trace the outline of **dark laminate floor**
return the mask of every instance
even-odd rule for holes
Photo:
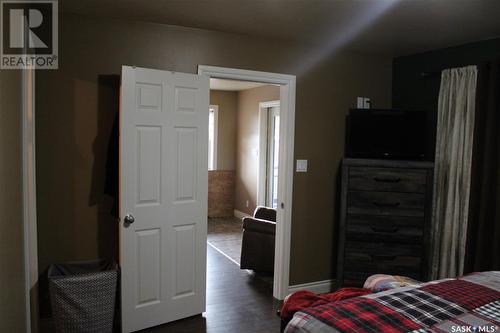
[[[242,240],[242,220],[235,217],[226,217],[222,218],[209,218],[208,220],[207,241],[213,246],[217,248],[232,259],[238,264],[240,263]]]
[[[185,319],[150,329],[146,332],[163,333],[177,332],[182,333],[196,333],[200,332],[219,333],[264,333],[279,332],[280,322],[275,313],[279,306],[279,302],[272,297],[272,286],[240,269],[234,263],[211,247],[207,245],[207,311],[202,315]]]
[[[225,217],[221,218],[208,218],[208,224],[207,241],[210,246],[214,247],[232,260],[235,264],[239,266],[240,262],[243,232],[242,227],[242,220],[235,217]],[[273,274],[265,273],[262,272],[258,273],[251,270],[246,270],[247,273],[253,275],[257,278],[262,280],[271,285],[273,284]]]

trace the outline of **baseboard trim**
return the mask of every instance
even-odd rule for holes
[[[234,209],[234,216],[238,218],[242,219],[246,217],[250,217],[251,216],[247,214],[238,210]]]
[[[301,290],[307,290],[316,293],[324,293],[331,292],[334,288],[335,284],[335,280],[333,279],[328,279],[330,280],[325,280],[312,282],[308,283],[293,285],[289,286],[289,293],[292,293]]]

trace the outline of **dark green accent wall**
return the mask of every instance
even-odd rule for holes
[[[393,108],[424,110],[429,111],[430,118],[429,123],[433,131],[428,147],[428,151],[433,152],[434,146],[436,115],[440,83],[440,72],[444,69],[478,64],[494,59],[500,59],[500,38],[489,40],[412,55],[399,57],[393,60],[393,71],[392,100]],[[422,73],[428,73],[428,76],[422,76]]]

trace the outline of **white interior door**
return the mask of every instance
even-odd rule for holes
[[[120,260],[122,272],[122,322],[123,332],[135,331],[201,313],[205,310],[206,284],[207,181],[209,82],[208,77],[203,76],[123,66],[121,90],[120,159]],[[125,222],[127,215],[132,223]]]

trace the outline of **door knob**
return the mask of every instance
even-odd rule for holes
[[[132,214],[127,214],[124,218],[124,223],[126,224],[130,224],[134,223],[135,219]]]

